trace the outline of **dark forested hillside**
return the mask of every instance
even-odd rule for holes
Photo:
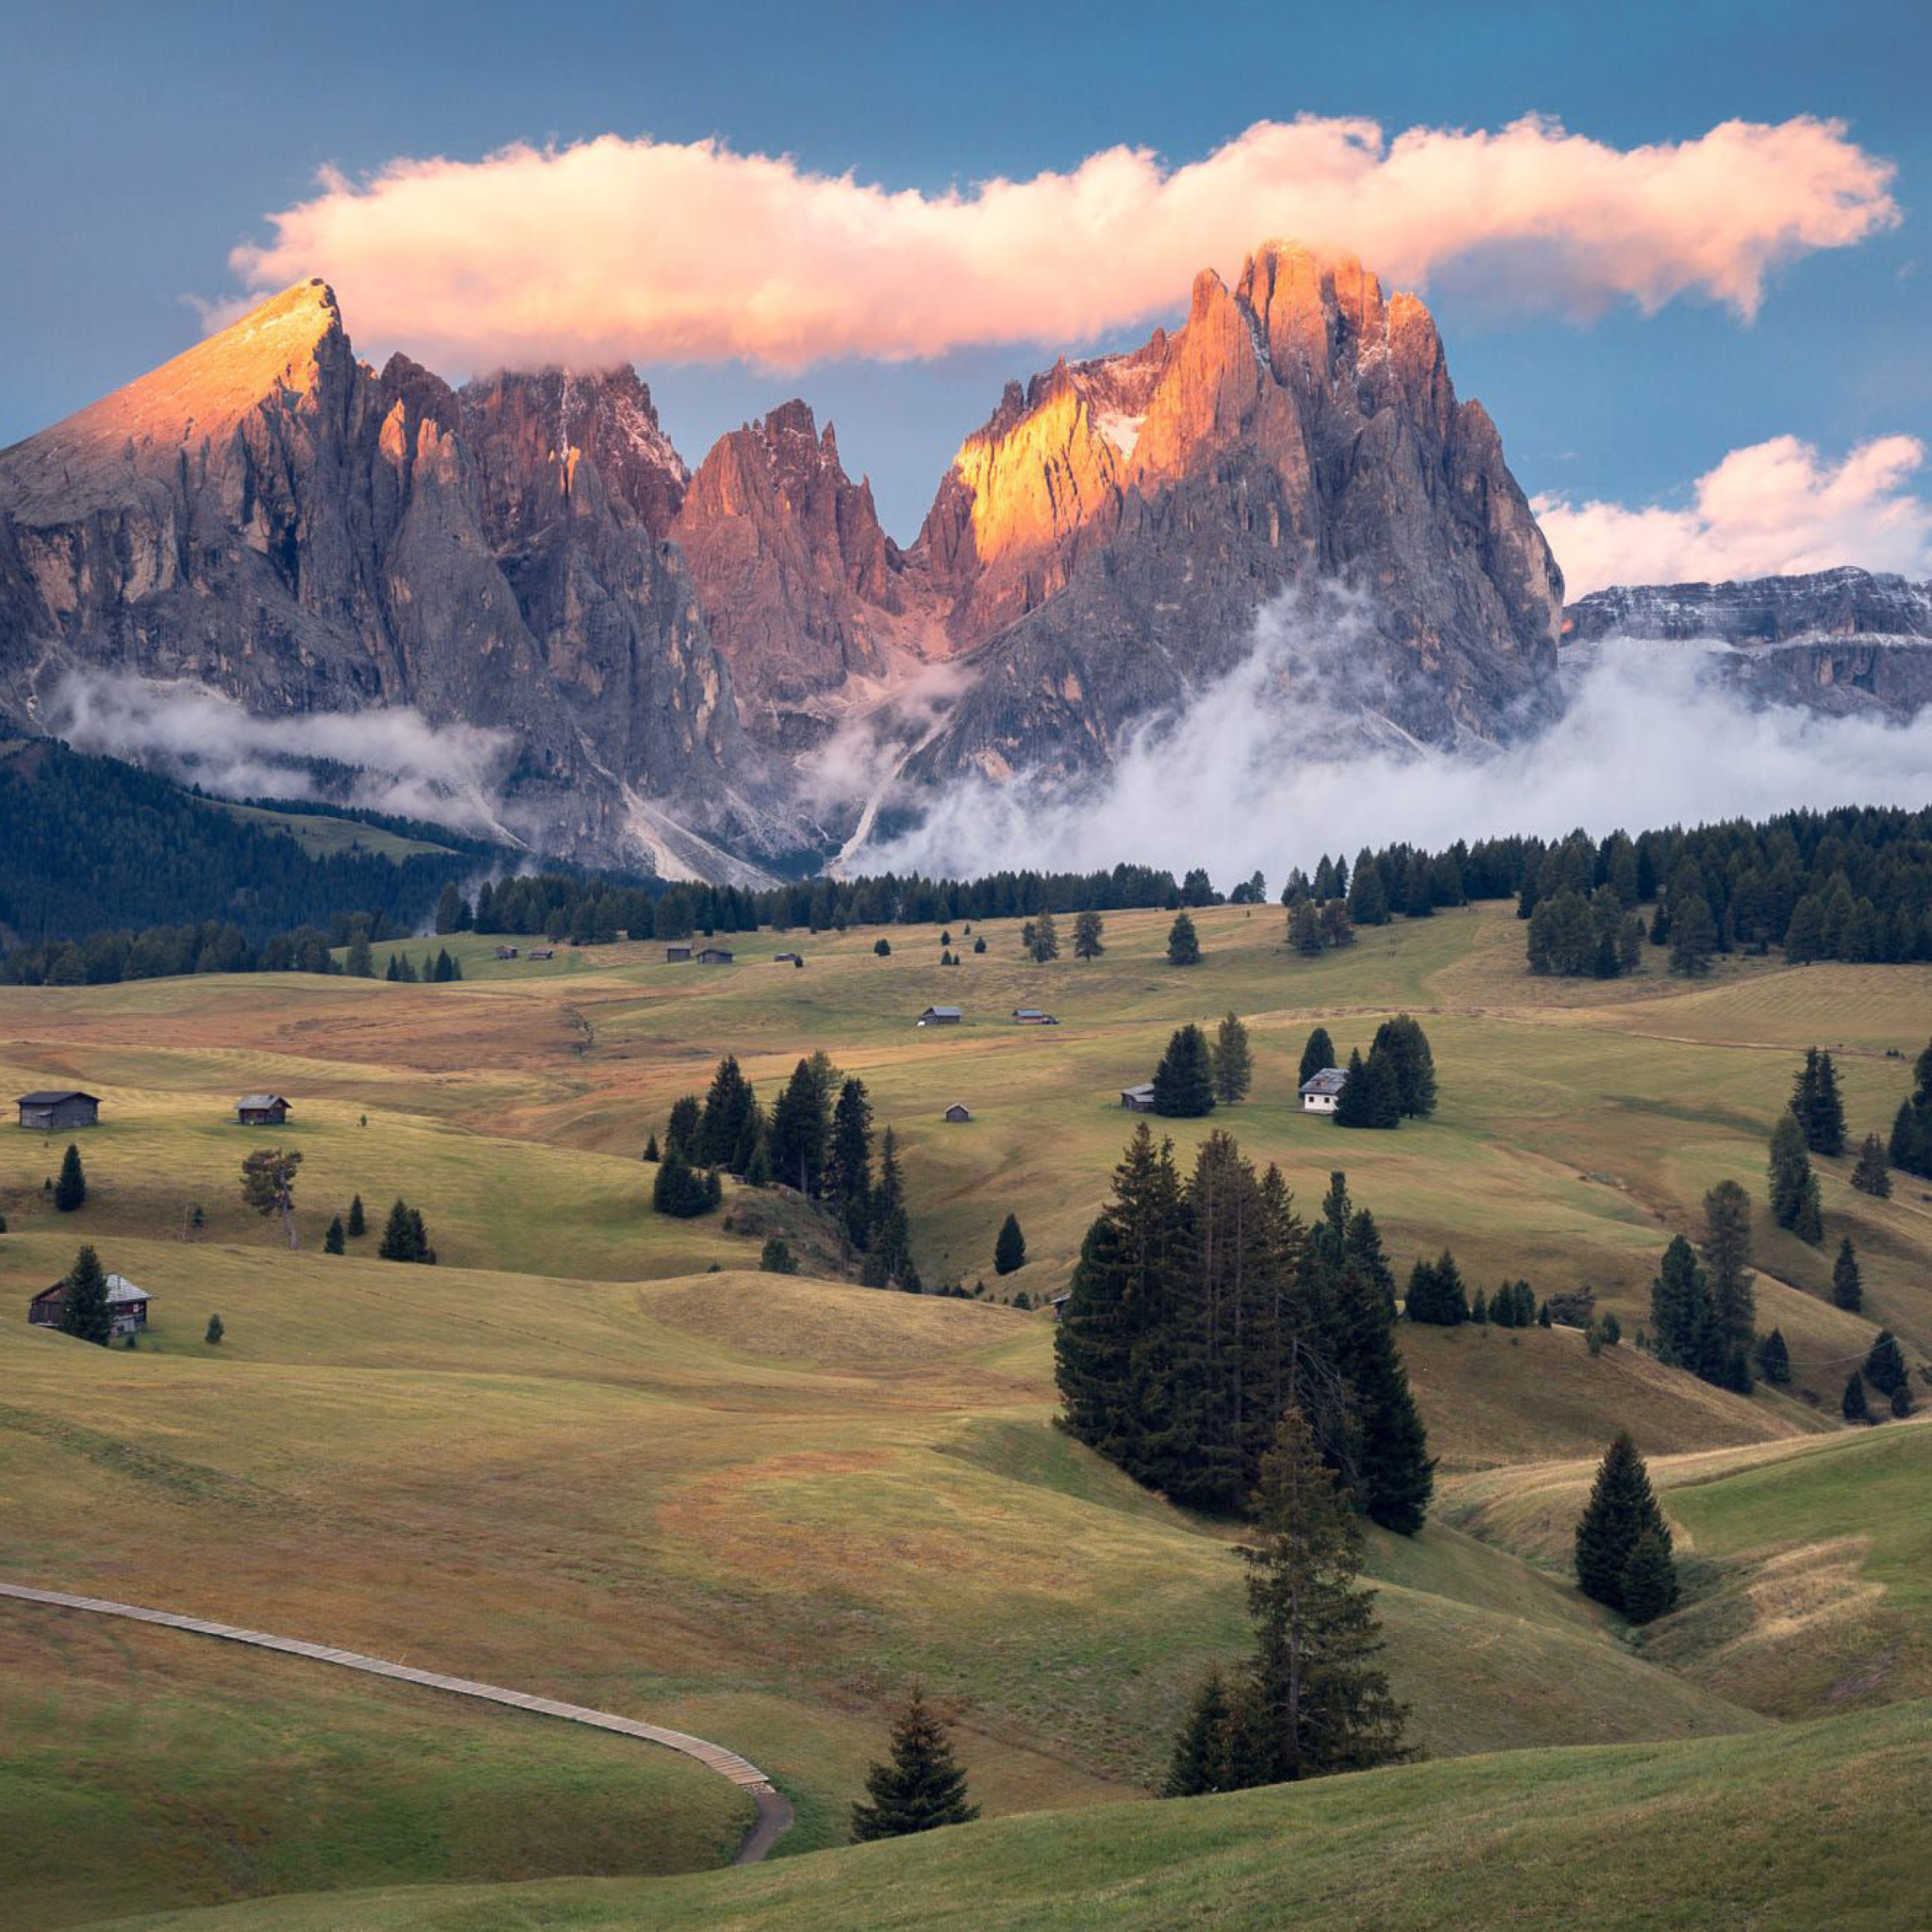
[[[109,928],[140,928],[194,921],[219,921],[256,940],[355,908],[406,926],[425,916],[444,882],[478,870],[480,846],[455,838],[447,854],[424,852],[394,859],[357,847],[316,857],[291,837],[223,809],[158,776],[114,759],[84,756],[55,741],[35,741],[0,750],[0,941],[27,944],[81,938]]]

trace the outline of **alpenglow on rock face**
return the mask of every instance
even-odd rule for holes
[[[1564,644],[1613,650],[1625,641],[1654,643],[1705,641],[1728,648],[1714,660],[1719,670],[1758,699],[1840,714],[1869,711],[1905,718],[1932,704],[1932,584],[1917,585],[1899,575],[1844,567],[1822,573],[1724,583],[1609,588],[1568,606],[1563,623]]]
[[[1185,325],[1130,353],[1059,365],[1007,395],[949,467],[916,541],[902,550],[880,528],[868,484],[845,473],[832,428],[795,401],[723,438],[692,474],[664,435],[635,372],[497,374],[457,391],[400,355],[379,373],[355,359],[330,291],[301,283],[154,373],[0,456],[0,713],[42,729],[63,674],[77,669],[204,684],[269,717],[412,705],[432,724],[491,725],[512,735],[504,817],[549,853],[734,877],[848,834],[871,800],[802,796],[794,763],[859,712],[882,719],[917,685],[890,791],[901,814],[950,774],[1104,769],[1129,735],[1244,659],[1261,607],[1295,586],[1349,586],[1357,613],[1345,670],[1314,671],[1308,691],[1428,742],[1502,739],[1554,715],[1560,579],[1481,407],[1457,401],[1428,312],[1358,267],[1272,243],[1228,287],[1200,275]]]

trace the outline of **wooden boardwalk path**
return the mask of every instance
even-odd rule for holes
[[[633,1737],[679,1752],[746,1790],[756,1805],[756,1816],[734,1860],[741,1865],[760,1860],[793,1824],[792,1807],[765,1774],[741,1756],[687,1733],[557,1700],[403,1665],[354,1652],[188,1616],[108,1600],[0,1582],[0,1597],[127,1619],[295,1656]]]

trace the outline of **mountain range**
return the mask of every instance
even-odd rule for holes
[[[1196,277],[1185,324],[1126,353],[1068,362],[1014,384],[955,455],[915,541],[903,548],[881,529],[869,485],[845,471],[833,428],[796,399],[722,437],[693,472],[675,449],[636,371],[499,373],[456,389],[401,354],[377,370],[355,358],[333,291],[318,280],[294,285],[148,375],[0,455],[0,712],[28,732],[61,729],[79,676],[215,690],[258,718],[300,720],[408,706],[431,728],[481,727],[500,748],[501,826],[550,854],[734,879],[822,862],[964,775],[1077,781],[1249,655],[1262,606],[1301,591],[1317,633],[1346,598],[1348,645],[1306,673],[1322,706],[1381,736],[1434,746],[1500,742],[1541,728],[1563,706],[1557,641],[1701,619],[1757,638],[1766,603],[1727,587],[1599,594],[1563,611],[1561,576],[1481,405],[1457,400],[1432,317],[1360,266],[1276,242],[1256,251],[1231,289],[1210,271]],[[1777,635],[1780,677],[1894,705],[1916,678],[1869,641],[1794,649],[1799,631]],[[1792,604],[1788,627],[1907,595],[1843,582]]]

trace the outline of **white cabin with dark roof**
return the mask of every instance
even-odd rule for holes
[[[1308,1113],[1333,1114],[1349,1077],[1346,1070],[1331,1067],[1317,1073],[1302,1084],[1300,1091],[1302,1111]]]

